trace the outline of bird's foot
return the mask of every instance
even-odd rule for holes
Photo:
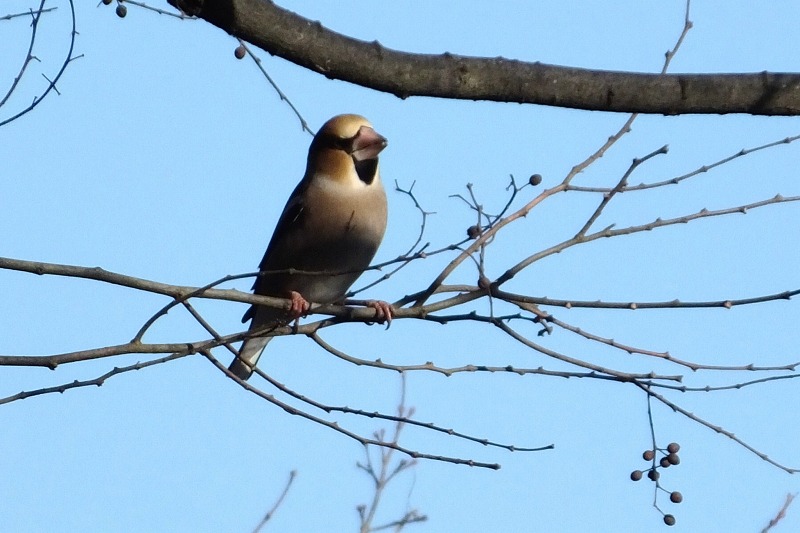
[[[375,322],[382,323],[386,322],[387,328],[391,323],[394,314],[394,309],[391,304],[384,301],[376,300],[371,300],[366,303],[367,307],[375,309]]]
[[[289,298],[291,301],[291,305],[288,313],[293,321],[307,314],[310,308],[310,303],[299,293],[295,291],[290,291]]]

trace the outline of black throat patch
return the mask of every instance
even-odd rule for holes
[[[355,169],[360,180],[369,185],[374,181],[376,175],[378,163],[378,158],[370,159],[359,161],[354,161]]]

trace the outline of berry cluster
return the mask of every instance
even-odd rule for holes
[[[127,14],[127,7],[120,2],[119,2],[117,6],[115,11],[117,15],[121,18],[124,18]],[[103,5],[109,5],[115,0],[102,0]]]
[[[659,469],[665,469],[680,464],[680,458],[677,454],[681,446],[677,443],[673,442],[668,445],[666,449],[657,448],[644,451],[642,456],[645,461],[651,462],[652,466],[646,470],[647,477],[656,484],[656,495],[659,490],[669,493],[669,498],[671,502],[677,504],[683,502],[683,497],[681,493],[677,491],[668,491],[661,486],[659,481],[660,477]],[[630,477],[632,481],[640,481],[646,473],[638,469],[631,472]],[[663,516],[663,520],[666,525],[671,526],[676,523],[675,517],[671,514],[666,514],[662,512]],[[661,457],[656,461],[659,453]]]

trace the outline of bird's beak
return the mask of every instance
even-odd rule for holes
[[[387,146],[387,139],[376,132],[373,128],[366,126],[361,126],[357,134],[353,139],[352,148],[350,153],[355,161],[357,162],[376,158],[381,151]]]

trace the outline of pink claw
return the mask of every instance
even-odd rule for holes
[[[391,322],[394,315],[394,309],[390,304],[384,301],[374,300],[367,301],[367,306],[376,310],[376,314],[375,318],[376,322],[381,323],[386,322],[388,326]]]
[[[290,291],[289,297],[291,300],[291,306],[288,313],[293,320],[305,315],[310,310],[310,304],[301,294],[295,291]]]

